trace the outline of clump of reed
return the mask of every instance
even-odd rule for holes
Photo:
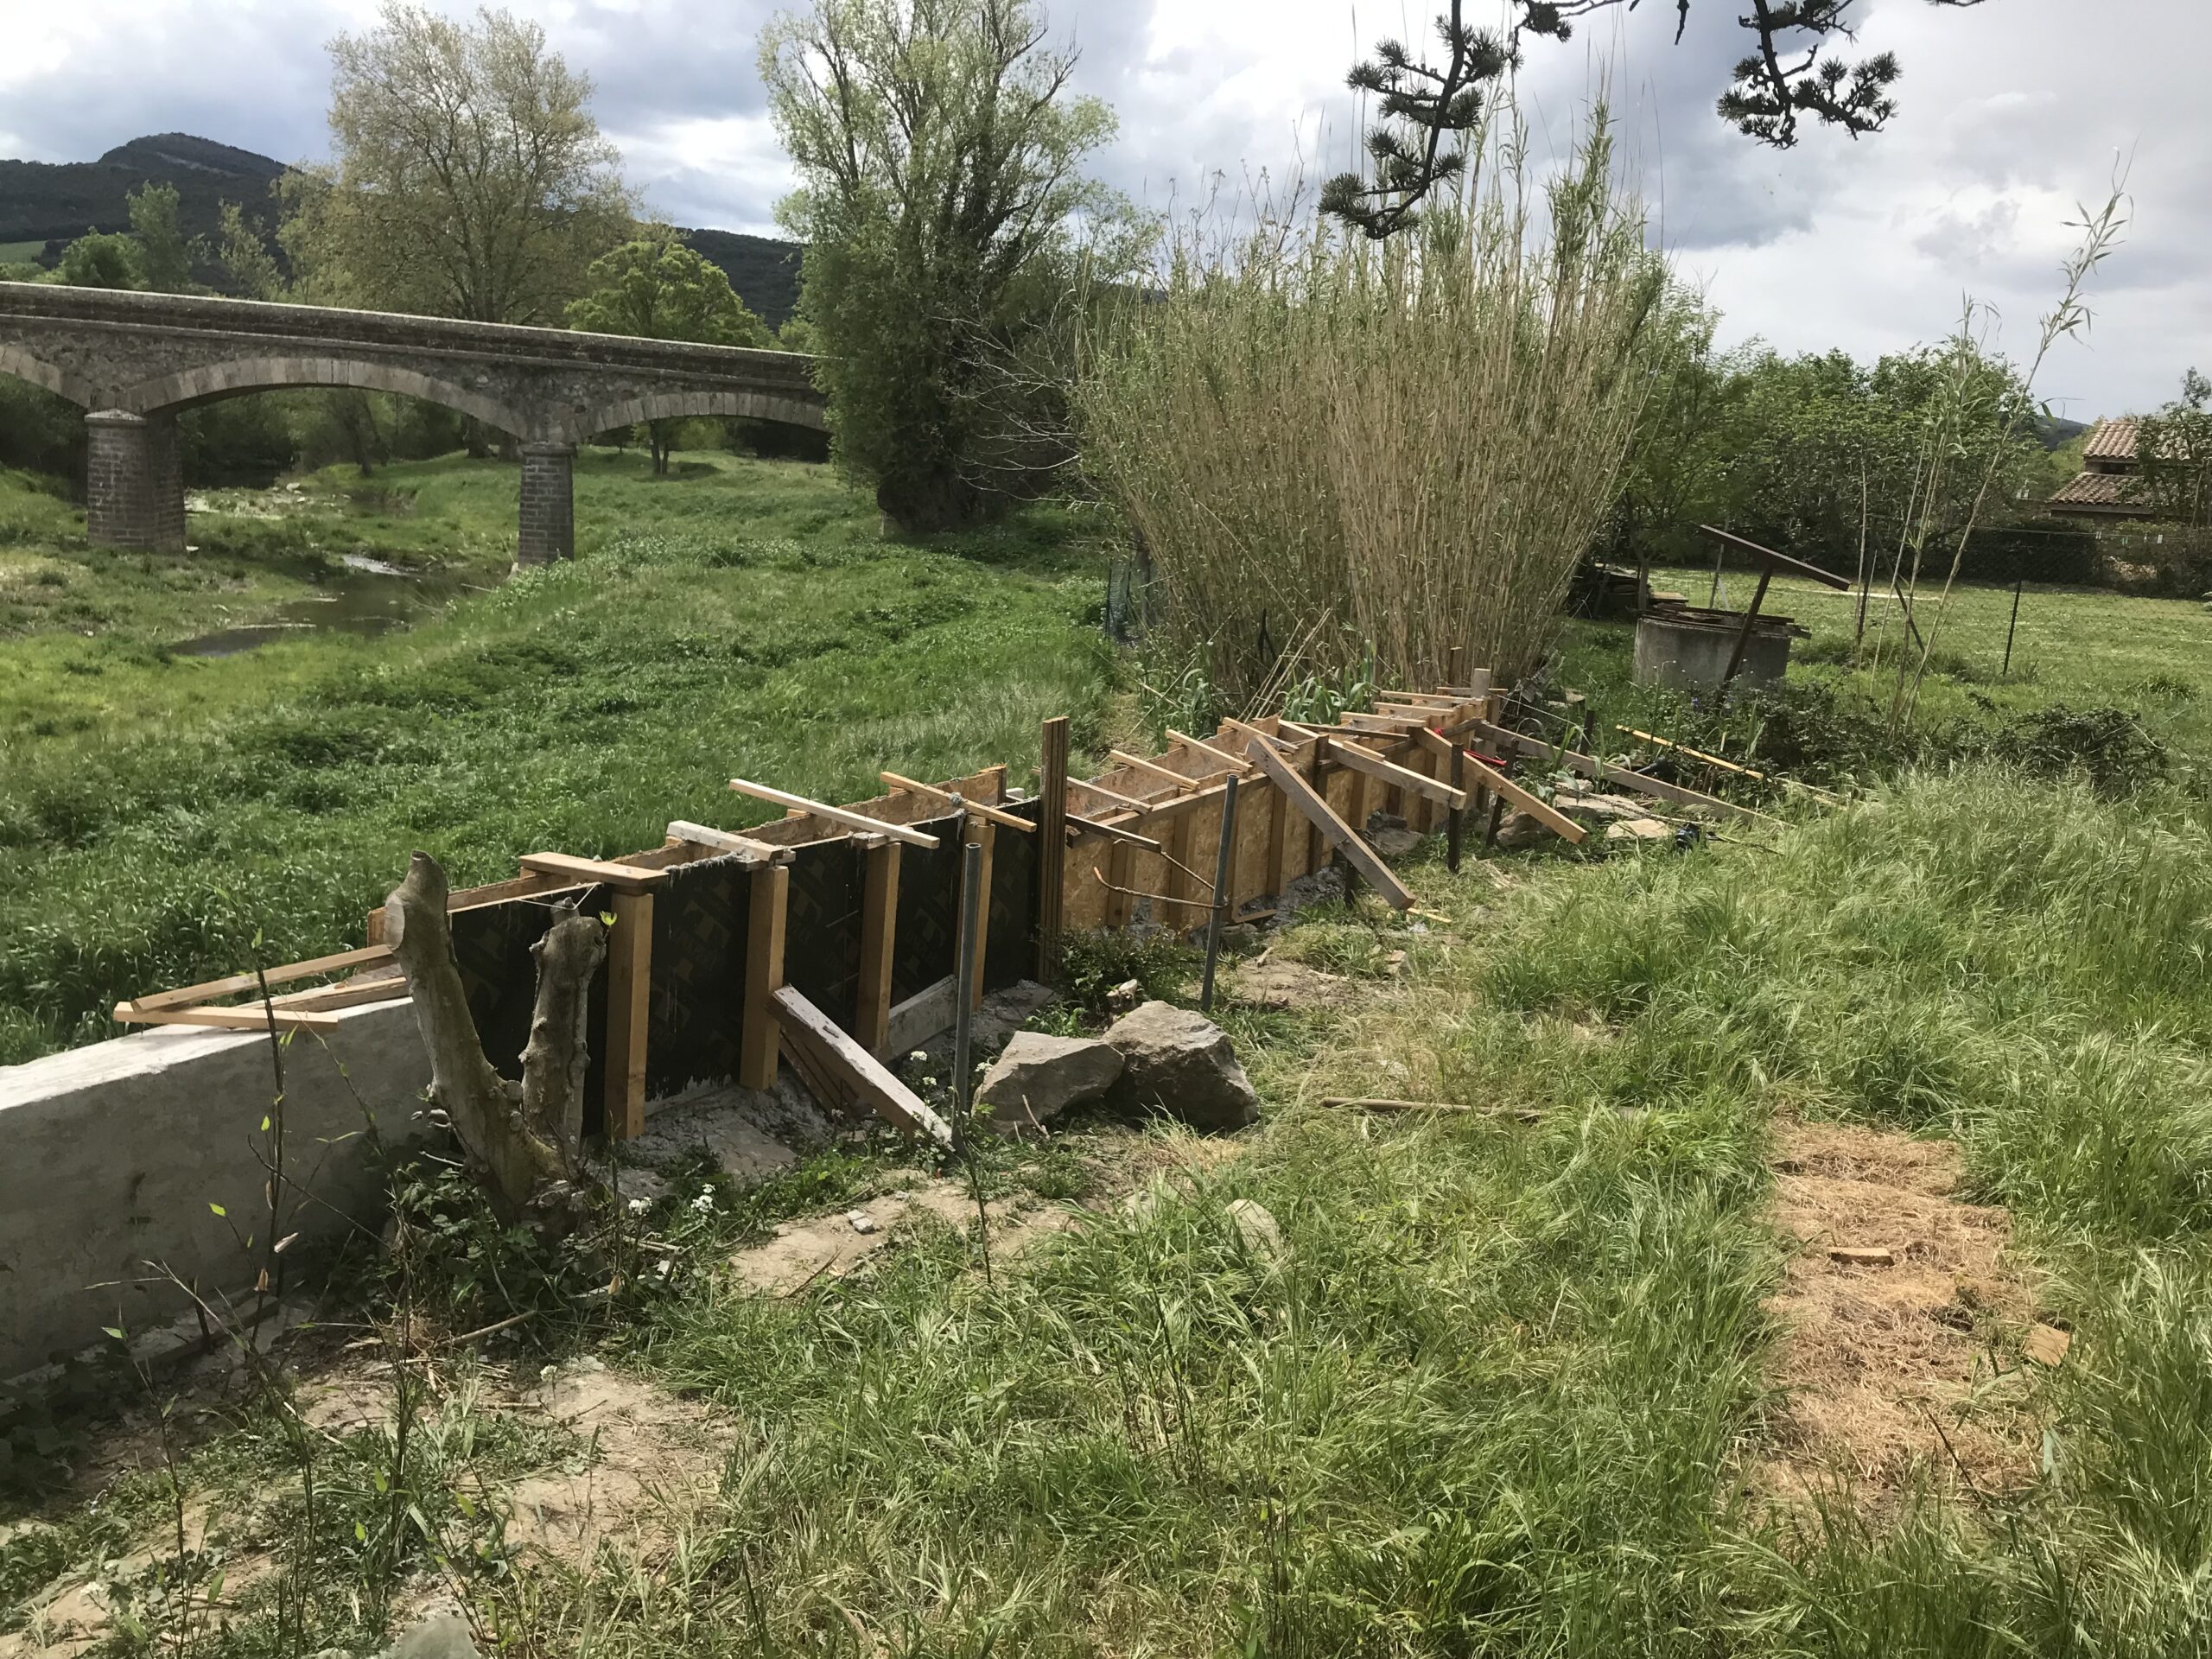
[[[1276,214],[1232,243],[1185,237],[1170,247],[1162,288],[1110,321],[1075,396],[1083,455],[1090,474],[1124,512],[1160,587],[1154,610],[1170,651],[1199,660],[1230,701],[1248,703],[1285,681],[1344,671],[1371,652],[1385,683],[1435,681],[1454,645],[1505,674],[1539,655],[1573,569],[1605,519],[1641,402],[1641,328],[1667,282],[1664,264],[1646,249],[1640,205],[1618,185],[1602,116],[1568,168],[1540,183],[1517,129],[1494,129],[1460,193],[1385,242]]]

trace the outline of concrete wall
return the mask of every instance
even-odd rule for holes
[[[189,1306],[175,1288],[145,1285],[149,1261],[164,1262],[204,1290],[248,1291],[257,1268],[232,1232],[265,1231],[263,1167],[254,1150],[274,1093],[269,1046],[264,1034],[158,1028],[0,1070],[0,1378],[14,1376],[103,1341],[102,1327],[118,1325],[136,1333],[168,1322]],[[305,1246],[378,1221],[379,1185],[365,1155],[365,1105],[388,1143],[412,1139],[429,1070],[408,1001],[344,1010],[336,1031],[297,1035],[285,1049],[288,1165],[318,1200],[299,1204],[294,1222]]]

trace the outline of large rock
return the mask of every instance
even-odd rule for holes
[[[1119,1105],[1141,1110],[1160,1109],[1202,1128],[1234,1129],[1251,1123],[1257,1116],[1257,1097],[1224,1031],[1200,1014],[1157,1001],[1145,1003],[1120,1020],[1105,1033],[1104,1041],[1120,1052],[1125,1061],[1124,1070],[1109,1097]]]
[[[457,1613],[442,1613],[429,1618],[406,1634],[381,1655],[379,1659],[480,1659],[466,1619]]]
[[[992,1109],[994,1126],[1002,1132],[1014,1133],[1045,1123],[1071,1107],[1101,1099],[1124,1071],[1123,1054],[1107,1042],[1022,1031],[1015,1033],[984,1077],[976,1098]]]

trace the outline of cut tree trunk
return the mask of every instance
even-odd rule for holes
[[[521,1084],[502,1077],[484,1054],[453,952],[445,873],[435,859],[419,851],[412,855],[408,876],[385,901],[385,933],[406,976],[416,1017],[432,1063],[431,1100],[444,1114],[503,1215],[512,1219],[534,1211],[549,1217],[561,1211],[586,1173],[581,1150],[589,986],[606,951],[605,926],[567,905],[532,951],[539,976]]]

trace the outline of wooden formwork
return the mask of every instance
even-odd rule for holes
[[[944,1126],[889,1096],[881,1067],[855,1069],[855,1054],[882,1058],[896,985],[939,985],[954,969],[941,893],[912,890],[925,870],[941,887],[948,839],[983,846],[983,918],[1020,937],[979,941],[976,980],[954,992],[978,1001],[990,982],[1055,972],[1067,932],[1125,927],[1141,916],[1183,932],[1255,909],[1340,854],[1394,904],[1411,900],[1363,838],[1370,814],[1385,810],[1426,832],[1459,810],[1479,816],[1491,789],[1525,793],[1465,753],[1467,738],[1503,733],[1486,673],[1427,692],[1386,692],[1376,708],[1319,728],[1281,720],[1224,721],[1212,734],[1176,734],[1156,756],[1109,752],[1108,766],[1090,779],[1068,778],[1066,721],[1046,722],[1039,797],[1009,795],[1003,765],[936,784],[884,773],[889,789],[868,801],[833,806],[740,779],[733,790],[786,804],[785,817],[734,833],[678,820],[660,846],[604,860],[531,853],[514,878],[450,894],[457,936],[480,925],[498,933],[496,961],[479,979],[523,976],[535,917],[565,901],[611,915],[608,960],[592,1003],[602,1033],[593,1058],[603,1129],[618,1139],[639,1134],[657,1077],[654,1033],[708,1032],[699,1064],[754,1088],[772,1083],[779,1059],[790,1058],[815,1090],[938,1135]],[[332,1022],[335,1007],[405,995],[378,910],[369,912],[362,950],[120,1002],[118,1021],[311,1029]],[[1228,778],[1239,787],[1226,887],[1214,893]],[[714,877],[688,905],[685,938],[673,941],[664,910],[694,874]],[[793,870],[821,877],[802,920],[794,922]],[[511,1039],[518,985],[487,988]],[[281,995],[267,988],[312,977],[327,982]],[[681,973],[666,959],[671,946],[692,953]]]

